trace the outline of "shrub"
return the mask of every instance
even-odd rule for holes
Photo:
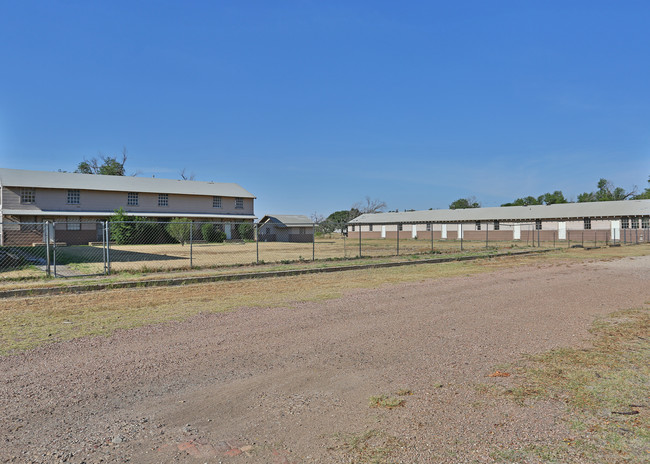
[[[240,239],[245,240],[253,240],[254,236],[253,235],[253,228],[252,224],[248,223],[243,223],[238,226],[238,230]]]
[[[190,234],[190,229],[192,225],[189,219],[185,218],[174,218],[167,224],[166,229],[171,237],[183,245],[189,240]]]
[[[201,228],[201,233],[204,240],[208,242],[215,242],[220,243],[225,242],[226,236],[225,232],[216,228],[214,224],[208,223],[204,223]]]

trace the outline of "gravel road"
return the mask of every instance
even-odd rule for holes
[[[6,462],[65,462],[310,463],[363,462],[373,452],[380,457],[382,448],[392,449],[391,462],[492,462],[491,451],[565,437],[561,403],[542,402],[524,407],[486,392],[493,385],[506,385],[514,379],[486,377],[502,364],[517,361],[524,354],[589,343],[588,328],[595,317],[620,309],[642,306],[650,300],[650,256],[612,261],[514,268],[481,274],[351,291],[341,298],[266,309],[243,308],[222,314],[200,315],[189,320],[121,331],[111,336],[81,339],[47,346],[0,359],[0,459]],[[393,395],[407,389],[404,406],[393,409],[369,408],[369,397],[382,394]],[[130,291],[114,291],[127,303]]]

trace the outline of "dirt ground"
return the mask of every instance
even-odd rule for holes
[[[351,291],[341,298],[264,309],[243,308],[220,314],[202,314],[189,320],[120,331],[109,337],[87,338],[49,345],[0,359],[0,459],[7,462],[263,463],[414,462],[426,463],[493,462],[499,451],[563,438],[568,433],[561,404],[543,401],[524,406],[489,392],[494,385],[507,385],[515,379],[487,376],[525,354],[589,343],[588,329],[594,318],[622,308],[641,307],[650,301],[650,256],[603,262],[589,262],[497,270],[493,272]],[[404,399],[403,406],[392,409],[369,407],[369,397],[383,394]],[[128,302],[129,291],[115,291],[115,296]]]

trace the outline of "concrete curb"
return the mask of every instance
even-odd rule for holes
[[[224,281],[232,281],[274,277],[281,277],[321,273],[371,269],[423,264],[432,264],[459,261],[468,261],[493,258],[497,257],[516,256],[541,253],[553,251],[553,249],[513,252],[490,253],[476,256],[445,257],[387,263],[339,266],[327,268],[305,269],[235,274],[228,274],[209,276],[185,277],[169,279],[156,279],[140,281],[131,281],[77,285],[62,287],[41,287],[0,291],[0,298],[9,298],[80,293],[103,290],[152,287],[173,286]]]

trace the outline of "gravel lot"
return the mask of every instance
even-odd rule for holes
[[[299,463],[371,462],[370,457],[380,458],[382,448],[391,448],[390,462],[493,462],[490,452],[566,436],[562,404],[541,402],[523,407],[489,392],[492,385],[508,385],[517,379],[487,376],[505,363],[518,361],[522,354],[588,343],[588,329],[594,318],[622,308],[639,307],[650,301],[650,256],[611,261],[516,268],[475,275],[356,290],[338,299],[265,309],[243,308],[223,314],[201,315],[186,321],[121,331],[109,337],[88,338],[44,346],[21,354],[0,358],[0,459],[6,462],[148,462]],[[369,397],[381,394],[395,395],[399,390],[410,390],[403,407],[393,409],[369,408]],[[129,291],[114,291],[127,304]]]

